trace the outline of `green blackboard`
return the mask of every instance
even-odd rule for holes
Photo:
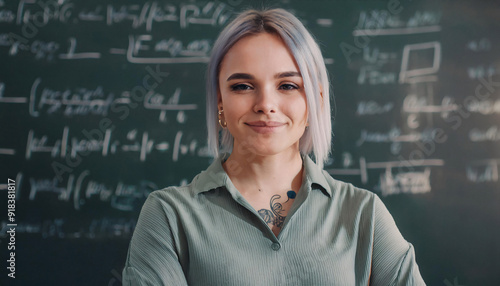
[[[421,272],[428,285],[498,285],[500,278],[500,187],[498,170],[500,166],[500,21],[500,5],[495,1],[420,1],[398,0],[376,1],[291,1],[111,1],[0,0],[0,206],[2,268],[10,267],[10,254],[15,253],[15,279],[7,276],[12,270],[2,271],[2,285],[111,285],[119,285],[128,246],[142,203],[151,191],[167,186],[184,184],[211,163],[206,144],[204,83],[206,63],[214,40],[220,30],[238,12],[249,7],[283,7],[301,18],[320,44],[331,79],[335,99],[333,125],[334,131],[333,154],[325,169],[335,177],[377,193],[389,208],[405,238],[414,244]]]

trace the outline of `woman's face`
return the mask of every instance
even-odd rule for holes
[[[220,64],[219,83],[219,99],[218,108],[223,110],[224,119],[227,123],[227,128],[234,138],[234,150],[243,151],[243,147],[258,155],[272,155],[284,152],[297,152],[299,148],[299,140],[304,133],[307,122],[307,106],[302,77],[293,57],[279,36],[267,32],[241,38],[227,53]]]

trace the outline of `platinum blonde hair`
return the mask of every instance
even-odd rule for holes
[[[321,167],[328,158],[331,148],[332,129],[331,122],[329,83],[327,72],[320,48],[303,24],[292,14],[281,8],[265,10],[248,10],[241,13],[222,30],[214,44],[208,66],[206,87],[207,91],[206,113],[208,136],[208,147],[214,156],[218,156],[219,150],[223,152],[231,152],[233,147],[233,137],[227,129],[222,129],[218,122],[218,93],[219,89],[218,80],[220,64],[228,50],[239,40],[246,36],[262,33],[274,33],[280,36],[292,54],[299,68],[303,79],[305,92],[307,100],[309,126],[305,131],[299,142],[300,153],[307,155],[313,153],[317,164]],[[222,133],[219,141],[219,132]]]

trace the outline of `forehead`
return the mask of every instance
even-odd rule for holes
[[[220,65],[220,73],[228,72],[232,72],[236,69],[254,70],[258,72],[282,71],[286,70],[291,71],[299,71],[294,58],[292,54],[282,39],[278,35],[269,33],[258,33],[260,34],[246,36],[237,41],[228,51],[223,58]],[[237,71],[242,73],[242,70]]]

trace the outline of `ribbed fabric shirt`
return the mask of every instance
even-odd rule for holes
[[[416,263],[413,246],[402,237],[392,217],[383,203],[376,194],[334,179],[307,156],[302,156],[304,168],[302,185],[287,215],[279,235],[276,237],[267,224],[235,187],[221,165],[230,154],[224,153],[219,156],[207,169],[196,176],[191,183],[185,186],[165,188],[151,193],[144,204],[130,243],[126,264],[123,270],[123,285],[298,285],[425,285]]]

